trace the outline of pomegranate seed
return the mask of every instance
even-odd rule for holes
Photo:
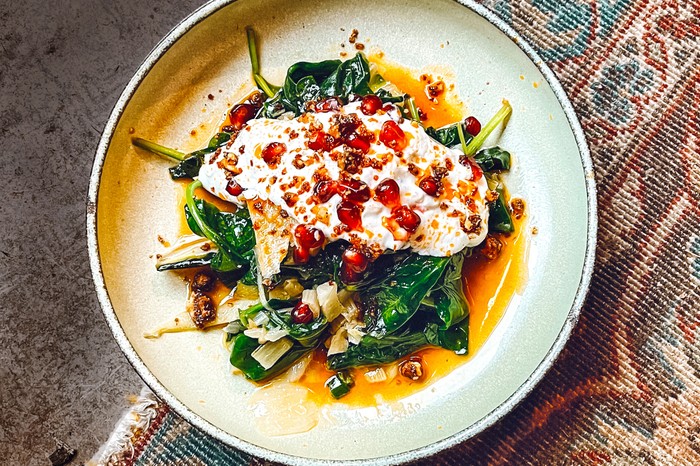
[[[341,268],[341,272],[340,277],[341,281],[345,283],[355,283],[361,281],[362,277],[361,273],[354,272],[347,264],[343,264]]]
[[[370,199],[371,195],[369,187],[363,181],[352,179],[339,181],[339,193],[343,199],[349,201],[357,203],[362,203],[366,202]]]
[[[226,192],[233,196],[237,196],[239,195],[243,192],[243,188],[239,185],[235,179],[231,179],[228,183],[226,187]]]
[[[306,225],[302,224],[295,227],[294,235],[299,246],[304,249],[311,249],[320,247],[324,244],[325,237],[324,233],[319,229]]]
[[[400,193],[398,184],[392,179],[384,179],[375,189],[375,199],[387,207],[392,208],[398,206],[400,201]]]
[[[338,194],[338,183],[335,181],[320,181],[315,185],[314,190],[314,195],[318,203],[323,203],[327,202],[331,199],[333,195]]]
[[[363,138],[356,133],[351,133],[346,139],[347,145],[353,148],[361,151],[365,154],[369,152],[370,148],[370,142],[366,139]]]
[[[315,104],[315,108],[316,112],[321,112],[326,113],[324,112],[338,111],[343,104],[335,97],[331,97],[320,101]]]
[[[291,317],[292,323],[297,324],[307,324],[313,321],[314,316],[313,312],[308,304],[299,301],[292,310]]]
[[[379,137],[380,141],[393,150],[398,151],[404,150],[408,143],[404,132],[395,121],[390,120],[385,122],[382,126]]]
[[[481,130],[481,125],[477,118],[472,116],[467,117],[464,122],[466,132],[472,135],[472,136],[476,136]]]
[[[356,230],[361,229],[362,224],[361,219],[361,214],[362,210],[360,206],[351,202],[343,200],[338,206],[337,211],[338,217],[341,222],[346,225],[352,230]]]
[[[262,157],[265,162],[270,166],[274,168],[280,162],[282,154],[286,153],[286,144],[279,142],[273,142],[268,144],[263,148],[262,153]]]
[[[365,95],[362,99],[360,106],[362,113],[368,116],[376,113],[382,106],[382,102],[380,98],[375,95]]]
[[[392,218],[394,218],[400,227],[404,229],[410,233],[414,233],[418,228],[421,222],[420,216],[414,211],[407,206],[403,205],[395,209],[392,213]]]
[[[308,262],[310,258],[310,252],[308,249],[296,248],[293,251],[293,258],[295,263],[298,264],[303,264]]]
[[[483,172],[479,165],[474,162],[470,159],[469,160],[469,164],[472,171],[473,179],[473,181],[477,181],[480,180],[483,175]]]
[[[438,196],[439,187],[438,182],[434,177],[429,176],[424,178],[420,181],[419,186],[425,193],[431,196],[436,197]]]
[[[369,262],[368,258],[358,250],[351,248],[345,250],[342,256],[342,259],[345,265],[352,271],[356,273],[360,273],[364,272],[367,268]]]
[[[394,104],[388,103],[382,107],[382,109],[384,112],[388,112],[394,110],[395,108]]]
[[[245,104],[239,104],[233,107],[230,112],[229,115],[231,121],[231,125],[234,129],[239,130],[245,125],[245,123],[254,118],[257,110],[255,106],[251,104],[243,103]]]
[[[330,135],[324,132],[319,130],[320,131],[315,131],[310,135],[308,143],[308,147],[313,150],[317,151],[319,150],[330,151],[338,145],[334,138]]]

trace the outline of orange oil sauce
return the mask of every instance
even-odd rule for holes
[[[511,299],[524,285],[526,278],[526,238],[523,219],[514,219],[515,231],[509,235],[499,235],[503,248],[499,257],[491,261],[480,255],[477,248],[471,257],[465,260],[463,272],[470,309],[469,322],[469,354],[460,356],[451,351],[440,348],[427,348],[414,353],[421,356],[425,364],[426,373],[422,380],[415,382],[398,375],[387,382],[369,383],[363,375],[369,368],[352,369],[355,384],[350,393],[342,398],[343,403],[355,406],[375,406],[377,393],[386,401],[394,401],[405,397],[426,387],[470,359],[485,342],[503,315]],[[425,127],[432,126],[438,128],[462,120],[464,112],[449,83],[445,81],[445,92],[435,98],[431,99],[426,92],[426,85],[442,79],[439,73],[418,73],[387,61],[380,54],[370,56],[369,60],[376,65],[380,74],[412,97],[425,116],[422,123]],[[325,367],[325,356],[321,350],[316,350],[312,362],[299,382],[310,389],[316,402],[323,404],[335,402],[324,384],[334,373]],[[205,199],[224,211],[236,209],[233,205],[199,188],[196,193],[197,197]],[[211,297],[217,302],[228,294],[229,290],[219,282]],[[187,183],[183,183],[183,189],[179,204],[179,212],[183,212],[185,202],[184,191]],[[187,234],[191,233],[182,213],[181,233]],[[197,270],[180,271],[184,279],[191,279]],[[227,114],[220,127],[231,124]]]
[[[426,118],[421,123],[426,127],[432,126],[437,128],[457,122],[463,118],[461,106],[451,90],[451,84],[443,80],[439,74],[431,72],[418,73],[384,59],[383,54],[372,54],[368,58],[377,68],[378,72],[385,80],[394,84],[404,92],[414,98],[416,104],[422,111]],[[426,86],[437,81],[444,81],[445,88],[443,92],[431,100],[426,92]]]
[[[415,382],[399,375],[389,382],[369,383],[364,376],[367,368],[352,369],[355,385],[341,401],[352,406],[371,406],[376,404],[375,394],[380,394],[383,401],[396,401],[428,386],[471,358],[485,342],[501,318],[512,297],[523,285],[525,265],[526,238],[524,234],[524,219],[515,220],[515,231],[508,236],[500,236],[503,246],[500,256],[491,262],[475,250],[473,256],[466,259],[463,271],[470,308],[469,323],[469,356],[457,355],[453,352],[442,348],[428,348],[415,353],[423,358],[427,372],[422,380]],[[318,350],[312,362],[300,382],[310,389],[319,403],[331,403],[333,399],[324,384],[327,379],[335,373],[325,368],[325,356]]]

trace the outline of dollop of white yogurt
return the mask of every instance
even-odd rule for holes
[[[422,255],[449,256],[483,241],[487,233],[489,211],[486,199],[488,188],[485,178],[473,162],[465,159],[461,151],[448,148],[433,140],[419,124],[401,117],[395,108],[368,116],[362,113],[356,101],[328,113],[308,113],[293,119],[253,119],[245,125],[228,146],[207,156],[198,176],[206,190],[217,196],[240,206],[249,198],[267,200],[279,206],[298,223],[310,225],[321,230],[329,241],[343,239],[355,243],[359,242],[376,251],[410,249]],[[357,152],[345,145],[340,145],[329,151],[313,150],[308,147],[309,137],[314,131],[332,132],[338,115],[357,115],[368,132],[376,135],[364,157],[366,164],[352,174],[344,170],[347,156]],[[336,209],[343,199],[337,193],[326,202],[319,203],[314,196],[314,188],[320,177],[338,181],[342,176],[364,181],[371,190],[372,197],[362,204],[362,229],[349,230],[339,219]],[[374,189],[384,179],[393,179],[399,186],[401,204],[409,207],[420,216],[420,227],[407,237],[398,236],[387,227],[386,219],[392,217],[392,210],[374,198]],[[392,119],[404,132],[408,142],[404,149],[398,152],[382,143],[379,136],[383,124]],[[443,189],[438,197],[429,196],[419,185],[422,179],[435,173],[436,166],[440,170]],[[272,142],[283,143],[285,149],[278,162],[270,166],[262,157],[263,149]],[[232,178],[244,191],[236,197],[225,189]]]

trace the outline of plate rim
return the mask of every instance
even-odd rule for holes
[[[92,167],[86,205],[86,226],[89,261],[95,289],[103,315],[120,349],[141,378],[156,395],[193,426],[224,443],[252,455],[290,465],[365,465],[367,460],[337,460],[308,458],[279,452],[255,445],[217,427],[193,411],[168,391],[143,362],[129,341],[119,321],[108,295],[100,260],[97,233],[97,205],[100,182],[105,159],[116,128],[124,111],[141,83],[156,64],[175,43],[194,27],[216,12],[238,0],[211,0],[192,12],[163,37],[149,53],[127,84],[113,108],[101,134]],[[453,0],[483,18],[514,42],[528,57],[543,75],[564,111],[578,149],[584,173],[587,202],[587,239],[581,278],[567,317],[551,347],[528,378],[504,401],[472,425],[448,437],[416,449],[371,459],[371,463],[381,465],[398,464],[431,456],[465,441],[486,430],[504,417],[531,393],[554,363],[566,344],[578,320],[589,289],[594,268],[598,226],[596,184],[592,160],[586,138],[572,104],[555,74],[525,38],[493,12],[472,0]]]

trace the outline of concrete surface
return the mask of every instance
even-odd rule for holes
[[[127,395],[139,393],[142,383],[115,344],[104,321],[93,290],[86,250],[85,227],[85,200],[94,152],[109,112],[133,72],[157,41],[202,2],[195,0],[176,0],[153,2],[130,0],[65,0],[57,2],[0,0],[0,234],[0,463],[10,465],[47,465],[57,439],[78,450],[73,465],[87,460],[106,439],[127,403]]]

